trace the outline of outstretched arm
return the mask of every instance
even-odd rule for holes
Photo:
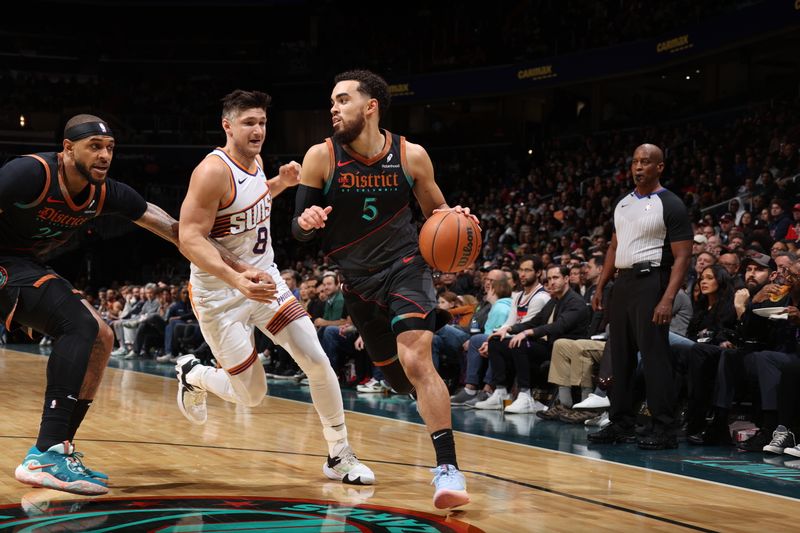
[[[179,223],[166,212],[157,205],[147,202],[147,209],[140,219],[135,221],[136,224],[169,241],[179,247],[178,229]],[[247,270],[249,266],[238,258],[212,238],[206,237],[207,241],[218,251],[222,260],[235,271],[240,273]]]

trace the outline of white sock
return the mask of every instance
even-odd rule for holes
[[[347,437],[347,430],[344,424],[332,427],[327,426],[323,427],[323,434],[327,443],[330,457],[336,457],[349,445]]]
[[[237,402],[237,396],[234,391],[229,375],[224,370],[203,365],[197,365],[186,376],[186,380],[190,385],[197,386],[220,397],[224,400],[235,403]]]
[[[471,389],[465,387],[464,390],[468,395],[473,396],[477,394],[477,390]]]

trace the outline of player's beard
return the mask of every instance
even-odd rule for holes
[[[344,121],[342,121],[339,131],[334,132],[333,139],[341,144],[347,145],[354,141],[359,136],[366,126],[366,119],[364,114],[362,112],[350,125],[346,125]]]
[[[92,176],[91,171],[88,167],[79,161],[75,160],[75,166],[79,173],[91,184],[100,186],[104,183],[105,179],[97,179]]]

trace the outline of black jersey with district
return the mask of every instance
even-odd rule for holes
[[[27,155],[13,160],[0,168],[0,256],[16,256],[42,260],[50,251],[66,242],[75,232],[90,220],[102,214],[117,214],[134,221],[139,219],[147,209],[146,201],[131,187],[107,178],[104,184],[97,186],[90,184],[74,198],[70,197],[63,179],[63,164],[60,153],[51,152]]]
[[[331,171],[323,191],[326,205],[334,206],[320,235],[323,253],[346,273],[367,273],[380,270],[399,258],[414,255],[418,249],[418,236],[412,217],[410,202],[414,179],[407,171],[405,156],[405,138],[384,130],[385,144],[380,153],[368,160],[330,138],[325,140],[329,150]]]

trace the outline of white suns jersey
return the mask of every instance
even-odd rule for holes
[[[270,230],[271,198],[266,176],[262,168],[258,165],[255,173],[250,173],[230,157],[224,150],[217,148],[206,157],[219,157],[230,169],[231,195],[219,206],[215,222],[209,235],[243,261],[261,270],[265,270],[275,262]],[[195,287],[210,290],[229,288],[222,280],[205,272],[192,263],[190,282]]]

